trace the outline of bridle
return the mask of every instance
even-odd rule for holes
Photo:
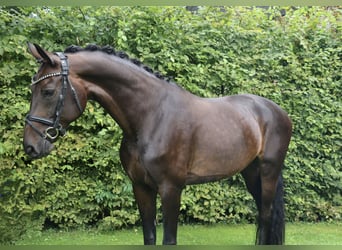
[[[75,89],[71,83],[68,78],[69,68],[67,57],[64,53],[60,52],[54,53],[60,58],[61,64],[61,72],[50,73],[43,76],[36,80],[32,80],[31,86],[35,85],[44,80],[51,77],[62,76],[62,86],[59,94],[59,98],[56,107],[54,120],[50,120],[45,118],[34,116],[28,114],[25,119],[26,123],[31,126],[34,131],[39,134],[42,138],[51,140],[51,141],[55,140],[59,136],[65,136],[66,130],[60,123],[60,121],[68,86],[69,85],[78,108],[81,113],[83,112],[78,96]],[[49,126],[42,133],[32,122],[37,122]]]

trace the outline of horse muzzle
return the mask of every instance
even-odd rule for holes
[[[34,143],[27,139],[24,139],[24,149],[26,154],[33,159],[38,159],[48,155],[52,150],[54,147],[52,143],[46,139],[44,138],[39,138],[39,140],[38,141]]]

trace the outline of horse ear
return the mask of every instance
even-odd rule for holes
[[[41,61],[49,64],[53,66],[55,65],[54,59],[53,58],[51,54],[40,47],[39,45],[30,43],[28,41],[28,48],[31,54],[39,61]]]

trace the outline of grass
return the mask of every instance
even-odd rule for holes
[[[133,229],[128,229],[109,232],[99,232],[94,229],[65,231],[49,230],[28,236],[21,240],[16,242],[17,245],[140,245],[143,243],[142,236],[142,231],[140,227]],[[178,237],[178,245],[254,245],[255,225],[243,224],[245,225],[227,225],[219,224],[210,226],[198,225],[183,225],[179,226]],[[342,223],[335,224],[323,223],[312,224],[308,223],[288,223],[286,230],[286,245],[342,245]],[[161,225],[157,229],[157,244],[161,244],[162,232]]]

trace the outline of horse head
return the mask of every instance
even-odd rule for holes
[[[36,58],[40,65],[39,71],[32,77],[31,90],[32,92],[30,110],[25,120],[26,123],[24,131],[24,148],[26,153],[33,158],[40,158],[49,154],[53,148],[53,144],[59,137],[64,135],[69,124],[80,116],[85,108],[86,104],[86,92],[80,83],[78,78],[72,75],[69,69],[68,57],[63,53],[51,53],[44,50],[39,45],[28,43],[29,52]]]

